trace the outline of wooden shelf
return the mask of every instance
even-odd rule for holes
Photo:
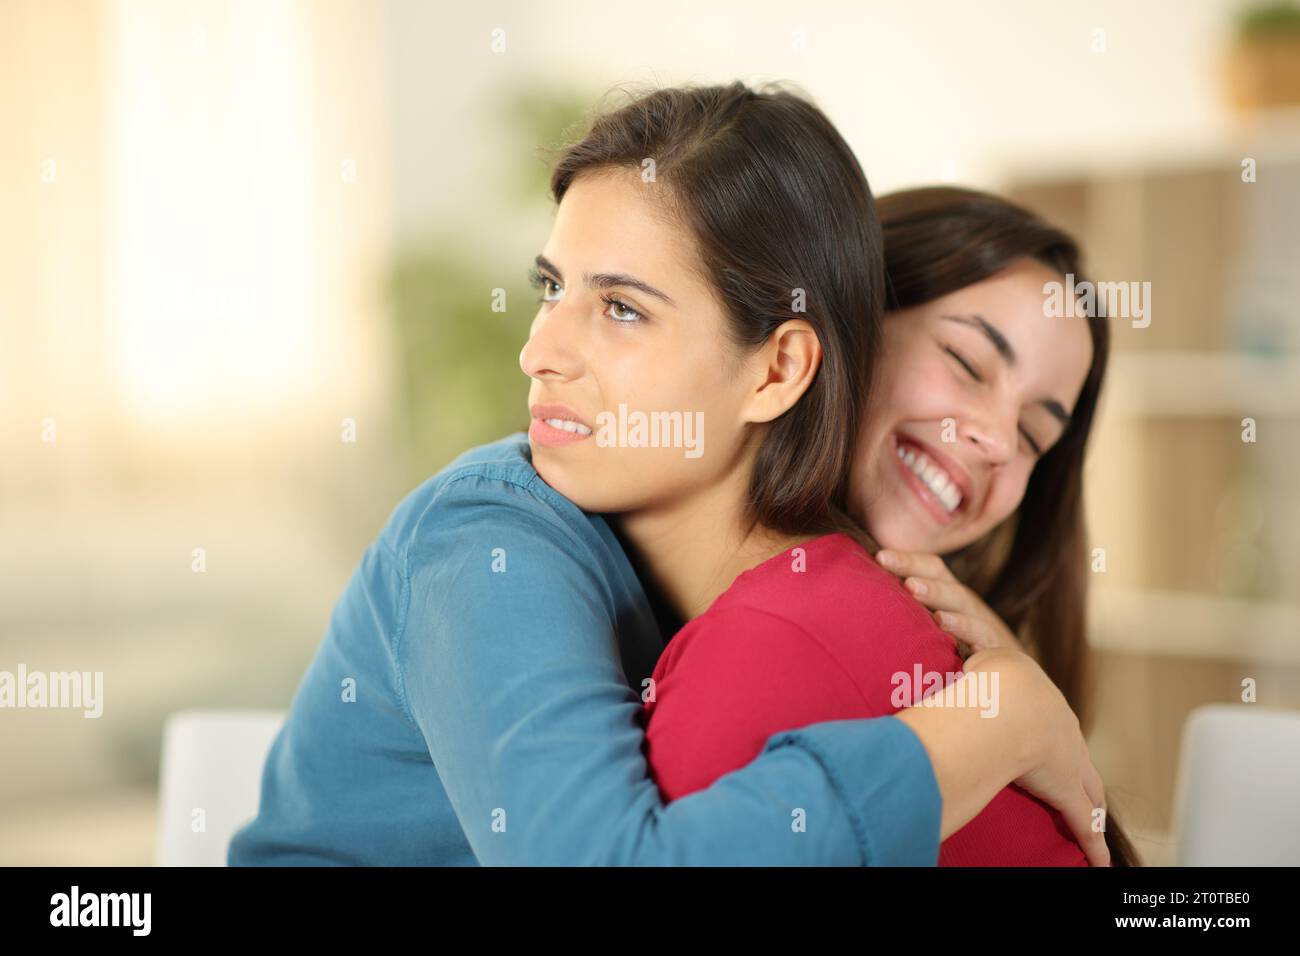
[[[1090,605],[1090,643],[1100,651],[1221,660],[1239,660],[1275,664],[1300,665],[1300,606],[1275,602],[1256,602],[1188,592],[1146,591],[1099,587],[1092,590]]]
[[[1292,356],[1273,358],[1219,352],[1128,353],[1113,354],[1102,399],[1107,414],[1128,417],[1224,417],[1238,419],[1245,417],[1300,417],[1300,357]]]
[[[1253,111],[1244,115],[1224,114],[1214,126],[1191,133],[1180,131],[1136,139],[1125,132],[1111,138],[1103,136],[1085,137],[1081,141],[1018,143],[993,159],[995,167],[1003,170],[1003,181],[1024,186],[1086,180],[1097,181],[1132,176],[1135,172],[1176,174],[1188,170],[1217,166],[1236,175],[1245,156],[1271,166],[1300,162],[1300,107],[1279,107]]]

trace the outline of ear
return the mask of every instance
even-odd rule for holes
[[[819,340],[813,327],[806,320],[790,320],[781,324],[749,359],[755,371],[755,388],[748,397],[742,410],[744,420],[755,423],[772,421],[793,407],[810,386],[821,363],[822,353]]]

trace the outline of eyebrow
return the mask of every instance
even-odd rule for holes
[[[675,308],[677,304],[667,294],[647,283],[630,275],[622,273],[585,273],[583,278],[589,288],[600,289],[623,287],[634,289],[658,299]],[[534,259],[537,266],[550,272],[558,279],[563,281],[563,274],[549,259],[540,254]]]
[[[968,325],[979,329],[991,342],[999,354],[1009,366],[1015,366],[1018,358],[1013,347],[1002,333],[982,316],[977,314],[968,315],[941,315],[943,319]],[[1038,402],[1064,426],[1068,426],[1072,416],[1057,399],[1047,398]]]

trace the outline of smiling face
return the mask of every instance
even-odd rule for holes
[[[548,484],[587,511],[616,513],[649,508],[684,497],[723,478],[748,450],[750,411],[746,356],[729,338],[725,311],[695,267],[699,257],[689,233],[665,214],[635,170],[603,169],[580,174],[565,193],[533,278],[543,300],[520,356],[520,367],[530,378],[530,442],[534,466]],[[689,458],[685,447],[635,447],[602,441],[601,413],[618,416],[621,404],[630,423],[636,413],[681,413],[684,429],[702,423],[704,434],[694,436],[704,453]]]
[[[1092,341],[1085,318],[1045,318],[1043,283],[1063,280],[1053,269],[1027,258],[994,276],[924,304],[886,316],[881,368],[853,461],[851,509],[883,547],[947,554],[979,539],[1017,510],[1036,460],[1060,438],[1086,378],[1092,358]]]

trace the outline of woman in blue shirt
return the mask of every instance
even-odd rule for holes
[[[975,709],[914,708],[891,718],[818,724],[774,736],[753,763],[670,805],[663,805],[644,762],[641,695],[666,638],[611,523],[630,538],[683,534],[682,567],[646,569],[674,606],[696,614],[732,582],[731,565],[786,550],[792,528],[841,528],[850,454],[878,337],[883,283],[879,231],[865,178],[846,144],[818,109],[796,96],[733,86],[661,90],[603,117],[560,161],[552,180],[557,220],[534,274],[543,300],[520,364],[532,380],[530,431],[469,452],[407,496],[367,551],[339,603],[265,766],[259,815],[231,841],[231,864],[934,864],[940,843],[1013,779],[1064,812],[1096,863],[1106,854],[1081,809],[1104,800],[1075,719],[1044,675],[1023,655],[991,649],[971,658],[967,668],[999,670],[1004,721],[981,721]],[[708,534],[709,494],[736,481],[746,484],[754,525],[738,538]]]

